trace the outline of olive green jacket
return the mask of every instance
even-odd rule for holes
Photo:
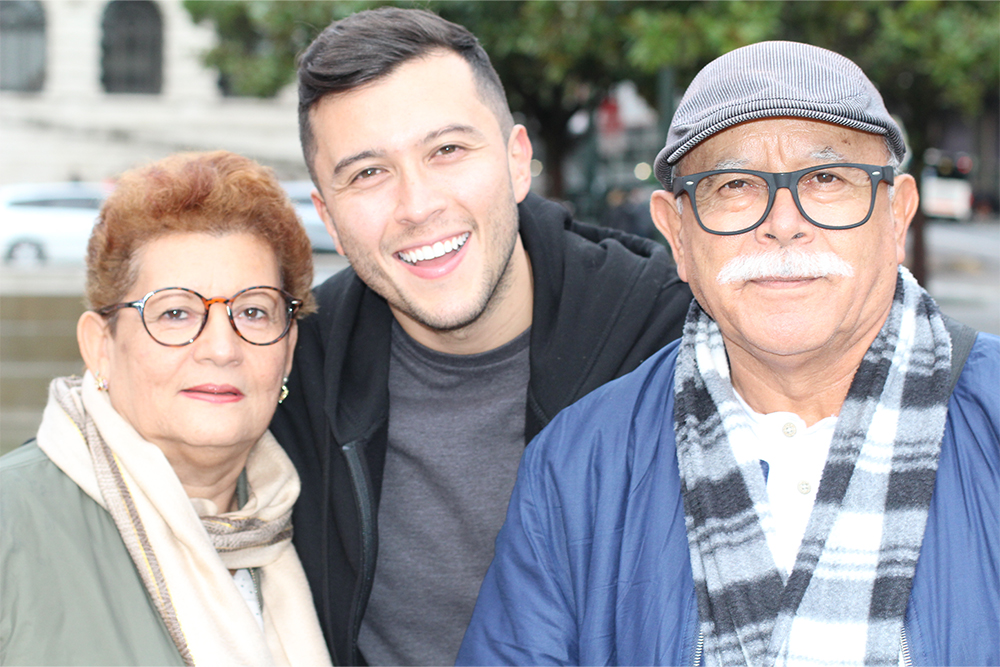
[[[78,487],[32,442],[0,458],[0,665],[184,665],[182,660],[149,598],[110,514]]]

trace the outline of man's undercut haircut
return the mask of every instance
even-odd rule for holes
[[[298,59],[300,139],[306,163],[314,183],[319,187],[314,162],[317,147],[311,125],[310,112],[323,97],[353,90],[390,75],[398,66],[415,59],[443,52],[454,52],[470,64],[480,99],[497,117],[504,136],[508,136],[514,124],[502,84],[487,55],[475,36],[465,28],[424,10],[384,7],[359,12],[328,26]]]

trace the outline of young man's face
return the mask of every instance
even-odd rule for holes
[[[357,89],[323,98],[310,113],[317,148],[314,165],[320,187],[315,203],[339,249],[366,284],[386,299],[405,329],[415,324],[433,332],[465,328],[484,315],[503,308],[505,300],[522,296],[526,267],[511,269],[517,261],[527,264],[514,250],[520,248],[517,205],[529,192],[531,148],[524,128],[517,125],[507,137],[497,118],[478,93],[471,68],[460,56],[445,51],[404,63],[386,77]]]

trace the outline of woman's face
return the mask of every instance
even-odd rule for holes
[[[290,371],[297,330],[294,323],[288,335],[273,345],[255,346],[241,339],[232,328],[224,304],[212,304],[203,332],[191,343],[182,347],[161,346],[146,332],[137,308],[120,309],[114,335],[106,328],[98,369],[88,359],[88,366],[105,376],[112,405],[144,438],[160,447],[175,466],[183,459],[209,465],[248,450],[266,430],[277,405],[283,379]],[[186,287],[207,298],[230,297],[250,286],[281,286],[279,267],[274,253],[266,242],[246,232],[215,236],[199,233],[179,233],[160,237],[146,244],[134,258],[138,279],[122,301],[137,301],[150,291],[167,287]]]

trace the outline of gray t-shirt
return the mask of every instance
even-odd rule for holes
[[[390,403],[388,445],[378,517],[379,549],[372,594],[361,627],[359,646],[370,665],[453,665],[482,581],[494,553],[494,541],[503,522],[524,445],[524,428],[529,370],[529,330],[500,348],[476,355],[451,355],[430,350],[413,340],[394,321],[389,376]]]

